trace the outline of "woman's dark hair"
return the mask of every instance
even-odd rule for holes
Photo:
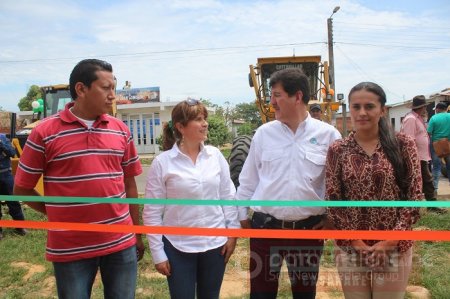
[[[186,127],[189,121],[194,120],[198,115],[203,114],[205,120],[208,116],[208,112],[205,106],[200,102],[195,100],[194,103],[192,99],[188,101],[183,101],[177,104],[172,111],[171,118],[171,122],[163,124],[162,146],[164,151],[171,149],[175,143],[181,140],[182,136],[176,127],[176,124],[179,123]]]
[[[400,145],[396,137],[395,131],[384,116],[379,119],[379,134],[380,142],[384,152],[392,166],[393,166],[396,182],[400,189],[403,197],[406,196],[406,191],[407,183],[405,180],[405,164],[401,152]],[[350,91],[348,97],[350,104],[352,94],[357,91],[365,90],[374,94],[377,95],[382,108],[386,105],[386,95],[383,89],[378,84],[371,82],[361,82],[353,87]]]
[[[98,79],[96,72],[101,71],[113,72],[112,66],[107,62],[102,60],[94,59],[86,59],[81,61],[75,66],[70,75],[69,81],[70,89],[70,93],[73,100],[76,100],[77,96],[75,89],[76,83],[80,82],[89,88],[94,81]]]

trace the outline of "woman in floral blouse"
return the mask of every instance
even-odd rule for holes
[[[353,87],[348,95],[351,119],[354,131],[347,138],[337,141],[329,148],[326,169],[326,199],[331,200],[350,200],[355,201],[380,200],[422,200],[422,186],[419,160],[414,141],[408,136],[395,133],[385,118],[386,110],[386,94],[380,86],[371,82],[362,82]],[[379,240],[336,240],[336,263],[346,298],[403,298],[412,264],[412,249],[413,241]],[[328,211],[329,218],[337,230],[411,230],[411,226],[419,219],[419,208],[359,208],[355,207],[339,208],[330,207]]]

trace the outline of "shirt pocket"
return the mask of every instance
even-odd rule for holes
[[[273,178],[277,178],[283,175],[287,170],[288,158],[287,160],[288,155],[287,151],[283,149],[278,149],[276,150],[269,150],[263,151],[261,158],[262,164],[262,171],[263,175],[266,175]]]
[[[306,173],[306,177],[309,179],[310,183],[321,183],[324,175],[325,169],[326,159],[326,155],[319,153],[307,151],[305,153],[305,159]]]

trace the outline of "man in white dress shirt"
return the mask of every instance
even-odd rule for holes
[[[325,193],[325,161],[329,145],[341,137],[340,133],[331,125],[313,118],[308,113],[308,102],[310,98],[308,79],[300,70],[291,68],[275,72],[270,79],[271,95],[271,103],[275,110],[276,120],[263,125],[256,131],[251,144],[250,151],[239,178],[240,185],[237,191],[236,198],[240,200],[283,200],[288,201],[323,200]],[[279,272],[284,259],[287,263],[293,298],[315,298],[316,285],[323,246],[323,240],[286,239],[269,239],[251,238],[250,243],[250,262],[251,298],[277,298]],[[251,206],[250,214],[247,207],[239,207],[239,217],[242,227],[256,229],[319,229],[323,226],[325,207],[316,207]]]

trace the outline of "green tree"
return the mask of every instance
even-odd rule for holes
[[[206,99],[200,98],[200,102],[207,107],[217,108],[220,107],[216,104],[212,103],[210,99]]]
[[[215,110],[215,115],[220,116],[224,121],[227,127],[231,128],[232,127],[232,123],[235,118],[235,110],[234,108],[229,101],[224,102],[225,106],[218,106]]]
[[[257,127],[253,124],[249,123],[245,123],[237,127],[237,134],[238,136],[247,135],[253,135],[253,132],[256,128]]]
[[[207,143],[216,146],[220,146],[230,141],[230,134],[228,129],[223,119],[220,117],[216,115],[211,115],[209,116],[208,117],[208,132],[209,130]]]
[[[18,104],[20,111],[31,111],[32,107],[31,103],[35,100],[39,98],[42,98],[42,95],[39,86],[35,85],[32,85],[29,89],[29,90],[26,96],[21,99],[20,100]]]
[[[237,119],[241,119],[247,122],[252,124],[256,127],[260,126],[262,124],[262,120],[258,109],[255,103],[240,103],[235,106],[234,111],[234,118]]]

